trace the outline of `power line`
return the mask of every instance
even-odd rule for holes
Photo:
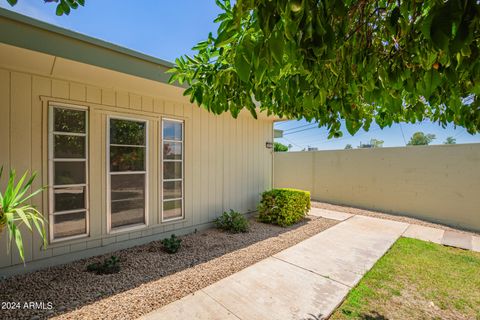
[[[305,147],[298,144],[287,138],[283,137],[283,139],[285,139],[287,141],[300,148],[304,148]]]
[[[327,132],[325,133],[324,133],[314,139],[312,139],[307,141],[303,141],[301,142],[307,144],[316,142],[321,141],[327,137],[329,133]]]
[[[400,123],[399,123],[401,131],[402,136],[405,144],[406,147],[407,145],[407,144],[403,130],[402,124]]]
[[[312,124],[310,123],[305,125],[300,126],[287,129],[283,130],[285,131],[283,132],[290,131],[298,129],[309,126],[311,126]],[[313,126],[314,124],[316,127],[316,125],[314,122]]]
[[[299,130],[292,132],[290,132],[284,133],[284,135],[288,135],[297,133],[305,131],[314,129],[318,129],[318,128],[316,125],[315,127],[307,128]]]
[[[466,134],[466,129],[464,129],[462,130],[453,137],[454,138],[456,138],[464,134],[465,132]]]

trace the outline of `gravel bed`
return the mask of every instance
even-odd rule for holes
[[[361,215],[390,220],[425,226],[435,228],[459,232],[472,235],[479,235],[480,233],[453,228],[448,226],[436,223],[429,222],[422,220],[398,214],[387,214],[387,213],[369,210],[346,206],[336,205],[328,203],[316,201],[312,201],[311,206],[313,207],[343,212],[352,214]]]
[[[87,265],[109,257],[113,254],[86,259],[64,265],[10,278],[0,282],[0,302],[4,301],[23,302],[27,301],[52,302],[54,308],[50,310],[36,310],[26,309],[0,310],[0,319],[41,319],[45,318],[66,319],[133,319],[150,312],[211,284],[316,234],[336,224],[336,221],[314,217],[309,217],[302,222],[288,228],[259,223],[252,219],[250,232],[243,234],[231,234],[212,229],[182,237],[182,249],[176,254],[171,255],[164,252],[159,241],[113,253],[120,258],[122,267],[119,273],[107,275],[98,275],[84,271]]]

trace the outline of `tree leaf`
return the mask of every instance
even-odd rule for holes
[[[237,46],[237,51],[235,57],[235,67],[238,75],[241,81],[246,82],[250,81],[249,80],[250,72],[250,68],[251,68],[250,64],[246,57],[244,50],[243,52],[243,47],[239,46],[238,48]]]
[[[441,81],[441,79],[439,73],[435,70],[433,69],[425,73],[424,80],[424,94],[425,98],[429,99],[436,88],[440,85]]]
[[[282,32],[276,31],[271,35],[269,43],[270,51],[272,56],[278,64],[281,64],[283,60],[284,44],[284,40],[281,33]]]
[[[58,16],[62,16],[64,14],[64,10],[62,5],[60,4],[58,4],[56,8],[56,15]]]

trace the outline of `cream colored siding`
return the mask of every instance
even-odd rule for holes
[[[312,199],[388,212],[405,214],[427,220],[435,221],[480,232],[480,144],[466,144],[464,145],[416,146],[409,147],[307,152],[295,152],[275,153],[274,160],[275,177],[274,181],[275,187],[289,187],[310,190]]]
[[[86,238],[53,243],[42,251],[39,236],[24,231],[25,255],[28,269],[63,262],[161,238],[175,232],[180,234],[204,227],[225,210],[233,209],[243,212],[255,210],[261,192],[270,187],[272,175],[272,149],[265,149],[265,142],[273,140],[272,121],[267,119],[255,120],[248,114],[243,114],[236,120],[228,114],[216,116],[188,103],[180,94],[177,100],[165,97],[162,91],[151,90],[150,96],[137,92],[130,92],[69,80],[0,68],[0,113],[2,121],[0,128],[0,163],[6,171],[13,167],[19,175],[27,170],[39,172],[33,187],[37,188],[48,183],[48,104],[54,102],[88,107],[89,120],[89,163],[90,235]],[[107,182],[106,159],[107,119],[109,115],[146,119],[148,123],[148,227],[126,232],[107,234]],[[176,221],[161,223],[160,141],[161,117],[185,120],[185,161],[184,165],[185,219]],[[0,274],[16,273],[13,268],[3,268],[14,265],[22,265],[16,249],[6,252],[6,231],[0,234]],[[48,215],[48,193],[44,192],[42,196],[35,197],[31,202]]]

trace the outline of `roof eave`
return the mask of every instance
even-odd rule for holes
[[[168,84],[169,76],[166,71],[173,67],[173,63],[156,58],[97,39],[80,34],[63,28],[58,27],[27,17],[5,9],[0,8],[0,42],[23,48],[48,54],[128,74]]]

